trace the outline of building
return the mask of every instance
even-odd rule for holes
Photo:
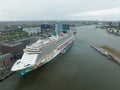
[[[10,69],[13,64],[15,61],[15,59],[13,59],[13,54],[9,53],[2,55],[0,55],[0,74],[2,70],[6,69]]]
[[[64,31],[69,30],[70,30],[70,25],[68,24],[63,24],[63,29]]]
[[[52,24],[41,24],[41,30],[54,30],[54,25]]]
[[[15,62],[15,59],[13,59],[13,55],[10,53],[6,53],[8,54],[0,55],[0,81],[11,75],[13,72],[12,73],[11,68]]]
[[[57,35],[61,32],[63,31],[63,27],[62,24],[56,24],[54,25],[55,29],[55,35]]]
[[[29,35],[34,34],[40,33],[41,32],[41,28],[40,27],[37,27],[33,28],[24,28],[23,31],[28,32]]]
[[[1,50],[1,43],[0,46],[0,55],[2,55]]]
[[[13,54],[15,59],[17,59],[21,58],[22,54],[23,54],[23,50],[28,43],[29,42],[24,43],[26,42],[18,42],[20,43],[9,44],[11,43],[6,43],[2,45],[1,46],[1,53],[4,54],[9,53]]]
[[[23,43],[16,43],[14,44],[6,43],[1,46],[1,50],[2,54],[10,53],[15,54],[19,52],[21,52],[21,48],[25,47],[24,46]]]

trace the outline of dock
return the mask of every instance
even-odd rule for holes
[[[109,52],[109,56],[108,59],[120,65],[120,59],[115,56]]]
[[[11,70],[6,70],[5,72],[0,74],[0,81],[4,80],[5,79],[14,73],[15,72],[9,71]]]
[[[107,59],[108,59],[120,65],[120,58],[117,57],[107,50],[106,50],[100,46],[98,45],[91,44],[90,46],[103,55],[107,57]]]
[[[109,53],[105,50],[99,46],[98,45],[90,44],[91,47],[103,55],[108,57],[109,55]]]

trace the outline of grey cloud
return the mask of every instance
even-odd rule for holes
[[[120,1],[118,0],[100,0],[102,1],[94,0],[0,0],[0,21],[2,21],[6,20],[6,21],[10,20],[14,21],[15,20],[65,20],[69,20],[87,19],[100,19],[102,18],[95,16],[97,17],[89,17],[91,16],[85,17],[73,17],[67,16],[74,13],[78,13],[88,11],[92,11],[102,9],[100,10],[105,9],[113,8],[119,6],[120,6]],[[107,19],[115,19],[113,18],[117,19],[115,15]]]

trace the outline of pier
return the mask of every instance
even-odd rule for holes
[[[109,52],[109,56],[108,59],[120,65],[120,59]]]
[[[99,45],[100,48],[104,50],[104,51],[108,53],[108,55],[106,57],[110,60],[118,64],[120,64],[120,52],[114,49],[109,47],[110,46],[103,45]]]
[[[5,79],[14,73],[15,72],[9,71],[11,70],[6,70],[5,72],[0,74],[0,81],[4,80]]]
[[[116,51],[113,49],[107,46],[95,45],[91,44],[90,46],[103,55],[107,57],[107,59],[108,59],[118,64],[120,64],[120,58],[118,57],[117,57],[119,53],[120,52]],[[113,53],[117,54],[117,56],[113,54]]]

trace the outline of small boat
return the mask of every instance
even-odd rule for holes
[[[108,57],[109,55],[109,53],[107,51],[100,47],[96,45],[92,44],[90,46],[96,50],[103,55]]]

